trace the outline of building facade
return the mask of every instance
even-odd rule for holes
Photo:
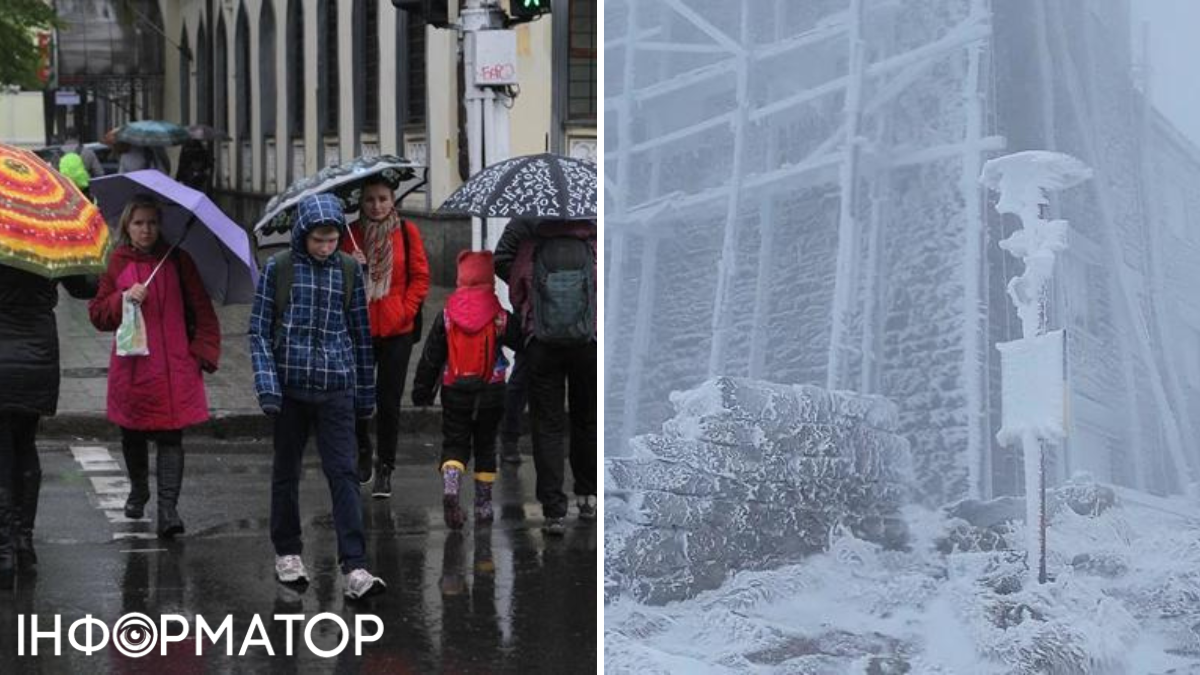
[[[718,373],[889,396],[901,409],[901,431],[911,442],[921,496],[928,502],[1023,492],[1020,449],[999,446],[1001,384],[998,342],[1020,338],[1020,325],[1004,288],[1022,264],[997,246],[1018,224],[998,215],[978,180],[983,162],[1000,154],[1033,148],[1067,152],[1093,167],[1095,179],[1052,198],[1051,214],[1071,221],[1070,247],[1056,268],[1049,323],[1068,332],[1068,438],[1051,456],[1051,483],[1085,470],[1098,479],[1154,494],[1191,493],[1199,473],[1200,351],[1196,296],[1185,291],[1200,283],[1200,211],[1190,182],[1200,169],[1200,154],[1147,104],[1135,75],[1126,1],[1008,0],[815,1],[642,3],[620,0],[606,3],[606,199],[606,447],[616,455],[629,436],[653,430],[671,415],[668,395]]]
[[[459,102],[461,98],[457,32],[429,27],[420,18],[396,10],[391,3],[368,0],[161,0],[164,34],[179,47],[166,50],[163,110],[167,119],[212,125],[229,135],[217,148],[217,186],[252,203],[321,168],[363,155],[398,154],[429,165],[429,189],[405,205],[418,211],[433,208],[463,181]],[[517,27],[519,94],[513,99],[510,147],[513,155],[549,150],[595,156],[595,0],[561,2],[553,14]]]

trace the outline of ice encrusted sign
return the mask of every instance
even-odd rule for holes
[[[793,562],[827,547],[831,530],[842,524],[865,538],[900,544],[904,539],[904,525],[894,514],[906,498],[911,473],[908,442],[896,434],[897,408],[886,399],[801,385],[782,385],[736,378],[718,378],[670,397],[676,414],[664,424],[662,432],[632,439],[633,456],[606,461],[606,591],[631,593],[644,602],[664,603],[720,586],[728,574],[743,569],[765,569]]]
[[[1061,440],[1066,434],[1065,332],[1058,330],[1034,337],[1028,337],[996,345],[1001,354],[1002,372],[1002,426],[997,435],[997,439],[1004,447],[1019,443],[1023,434],[1029,432],[1042,439]]]

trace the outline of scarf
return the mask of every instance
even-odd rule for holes
[[[364,240],[363,244],[369,272],[367,283],[367,295],[368,301],[378,300],[386,296],[390,289],[394,258],[392,233],[401,227],[402,221],[394,209],[383,220],[374,221],[363,216],[363,225],[362,229]]]

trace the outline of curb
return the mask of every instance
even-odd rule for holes
[[[209,421],[187,428],[187,435],[211,438],[215,440],[235,440],[270,439],[273,434],[273,421],[259,410],[213,410]],[[119,435],[116,426],[106,418],[105,413],[96,411],[63,413],[41,419],[38,439],[110,439]],[[401,408],[399,430],[401,434],[441,434],[441,407],[432,406],[423,408]]]

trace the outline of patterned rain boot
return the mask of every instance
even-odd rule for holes
[[[449,461],[442,464],[443,486],[443,503],[445,524],[452,530],[457,530],[463,527],[465,520],[465,514],[460,506],[459,497],[461,480],[464,467],[460,462]]]
[[[494,513],[492,501],[492,495],[493,481],[480,480],[478,477],[475,482],[474,503],[474,508],[475,520],[477,524],[489,524],[493,522],[494,518]]]

